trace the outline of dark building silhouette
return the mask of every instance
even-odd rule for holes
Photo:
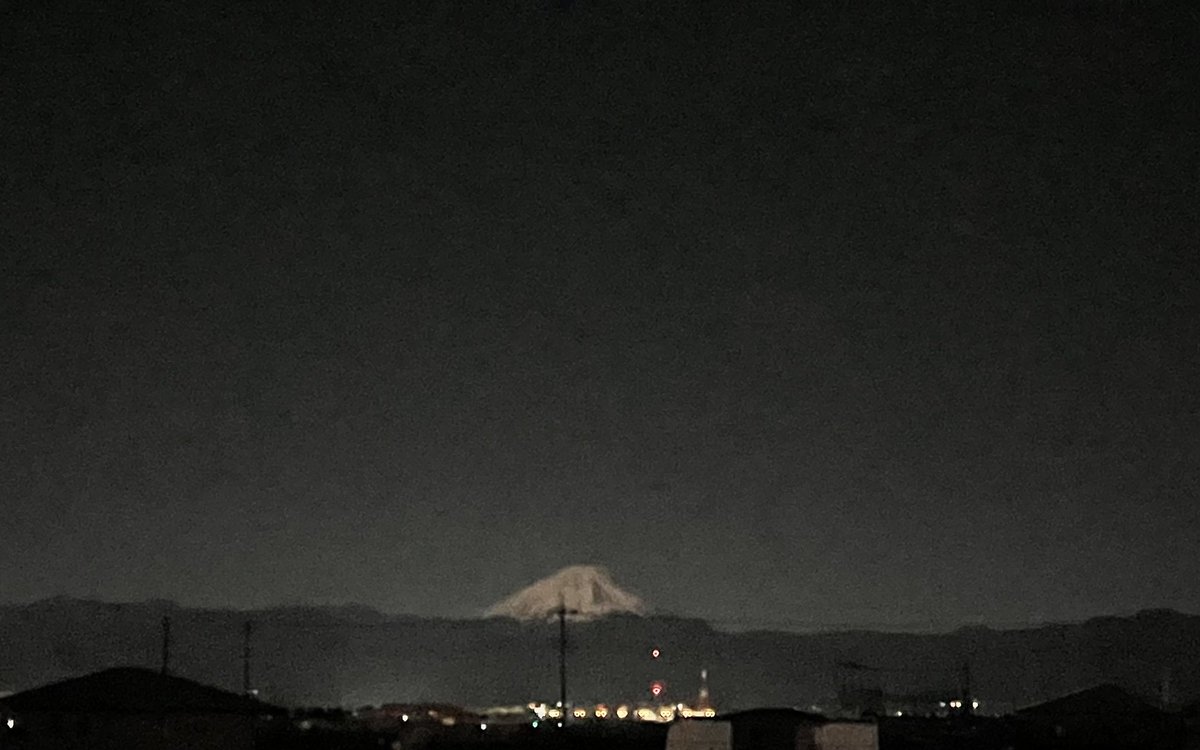
[[[875,722],[832,720],[820,715],[783,708],[763,708],[722,715],[716,722],[727,722],[731,725],[730,750],[824,750],[829,747],[842,750],[878,750],[878,730]]]
[[[140,668],[114,668],[0,698],[0,750],[220,750],[253,750],[257,732],[273,717],[284,715],[286,711],[254,699],[208,686],[190,680]]]
[[[1164,750],[1183,747],[1184,723],[1180,716],[1168,714],[1116,685],[1107,684],[1094,687],[1018,711],[1017,716],[1022,723],[1026,739],[1041,747],[1068,748],[1108,748],[1112,750],[1127,748],[1154,748]]]

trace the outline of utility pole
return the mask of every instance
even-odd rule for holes
[[[974,700],[972,688],[970,660],[964,660],[962,667],[962,712],[966,715],[971,715],[974,711]]]
[[[161,675],[169,675],[170,650],[171,638],[171,621],[170,617],[164,615],[161,622],[162,634]]]
[[[558,611],[559,627],[559,668],[560,698],[559,705],[562,712],[562,718],[564,723],[567,716],[567,682],[566,659],[567,638],[566,621],[567,610],[563,601]]]
[[[252,621],[248,620],[244,623],[243,630],[243,652],[242,657],[243,665],[243,693],[249,696],[252,692],[251,685],[251,640],[253,627]]]

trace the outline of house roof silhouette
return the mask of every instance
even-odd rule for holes
[[[137,667],[117,667],[47,685],[0,698],[0,707],[17,712],[117,713],[132,714],[219,714],[253,716],[285,714],[283,709],[252,698],[209,686],[187,679]]]

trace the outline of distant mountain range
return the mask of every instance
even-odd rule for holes
[[[569,624],[569,696],[578,701],[634,701],[647,698],[650,681],[665,681],[668,699],[685,701],[695,696],[700,668],[707,668],[714,701],[723,709],[765,705],[833,708],[839,688],[848,684],[896,693],[957,695],[967,665],[983,711],[1005,711],[1101,683],[1114,683],[1150,699],[1184,703],[1200,697],[1200,617],[1156,609],[1128,617],[1103,617],[1076,624],[1054,624],[1015,631],[973,627],[942,634],[906,634],[860,631],[801,634],[778,632],[722,632],[697,619],[621,614]],[[286,705],[361,705],[395,701],[442,700],[477,706],[553,699],[557,693],[557,625],[542,620],[523,622],[508,618],[449,620],[387,615],[365,607],[283,607],[252,611],[186,608],[162,601],[122,604],[59,598],[0,607],[0,691],[13,691],[115,665],[159,665],[162,616],[172,618],[171,671],[231,690],[241,687],[242,623],[253,620],[252,681],[266,699]]]

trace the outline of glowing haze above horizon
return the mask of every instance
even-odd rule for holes
[[[62,595],[220,606],[355,602],[390,612],[473,617],[520,588],[569,564],[600,564],[657,610],[738,623],[887,626],[1030,623],[1162,607],[1200,612],[1200,409],[1197,152],[1190,139],[1198,74],[1182,52],[1200,32],[1149,3],[1131,29],[957,9],[937,19],[883,3],[847,22],[828,3],[692,4],[690,12],[642,1],[615,6],[580,1],[466,6],[372,2],[292,13],[254,2],[219,15],[181,3],[108,13],[84,4],[8,7],[0,37],[7,59],[0,88],[0,245],[5,263],[0,299],[0,603]]]

